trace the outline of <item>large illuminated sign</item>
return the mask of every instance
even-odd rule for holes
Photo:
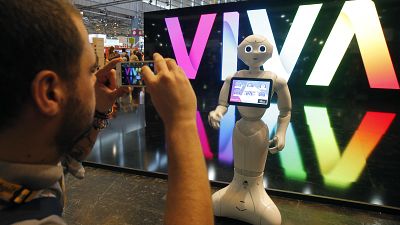
[[[357,42],[370,88],[399,90],[399,85],[379,19],[375,5],[371,0],[345,1],[321,51],[316,53],[317,59],[306,81],[305,85],[329,86],[353,39]],[[305,105],[304,111],[313,147],[323,179],[326,184],[333,186],[345,188],[349,186],[359,178],[366,165],[367,160],[391,125],[396,115],[395,113],[366,111],[360,123],[344,149],[339,149],[326,108]],[[274,47],[273,57],[263,65],[264,69],[272,71],[289,80],[304,48],[321,11],[323,4],[302,5],[298,8],[279,53],[267,9],[245,10],[253,33],[266,36]],[[185,40],[178,17],[165,18],[170,41],[177,61],[190,79],[195,79],[210,35],[213,30],[217,14],[201,14],[193,41],[189,47]],[[237,72],[237,49],[239,38],[239,24],[244,15],[237,12],[223,12],[222,17],[222,31],[221,80]],[[212,152],[202,119],[197,111],[197,124],[199,128],[199,134],[205,157],[209,159],[217,157],[219,161],[229,164],[233,163],[232,136],[235,123],[235,106],[229,106],[228,110],[221,122],[218,146],[218,153]],[[279,153],[280,162],[286,177],[304,182],[307,178],[307,172],[301,154],[302,147],[298,143],[292,124],[288,126],[285,150]],[[264,115],[263,120],[273,132],[279,112],[276,105],[272,104]]]
[[[353,37],[357,39],[368,79],[371,88],[392,89],[400,89],[399,85],[388,50],[375,6],[373,2],[369,0],[346,1],[310,75],[306,85],[329,86],[329,85]],[[266,70],[272,71],[289,80],[301,52],[323,4],[314,4],[312,5],[301,5],[296,14],[280,53],[278,53],[274,37],[266,9],[252,10],[246,11],[254,34],[266,36],[274,47],[273,57],[263,65]],[[178,17],[164,19],[166,24],[177,62],[187,74],[190,79],[195,79],[197,71],[215,19],[216,14],[201,15],[190,53],[188,54]],[[237,51],[239,24],[239,12],[225,12],[223,16],[222,78],[222,80],[237,71]]]

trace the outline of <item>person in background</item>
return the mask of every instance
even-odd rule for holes
[[[120,54],[115,50],[114,46],[111,46],[108,50],[108,61],[110,61],[116,58],[119,58],[120,56]]]
[[[138,58],[139,61],[143,61],[144,59],[143,60],[143,55],[138,49],[135,53],[135,54]]]
[[[0,224],[66,224],[61,218],[64,200],[63,171],[59,161],[67,154],[78,160],[83,160],[90,152],[100,131],[107,126],[113,104],[117,98],[129,92],[130,88],[116,86],[115,66],[121,59],[113,59],[104,67],[96,71],[95,55],[88,41],[88,35],[80,14],[67,0],[0,0],[0,29],[5,35],[0,35],[0,41],[5,49],[0,52],[0,104],[4,106],[0,112]],[[196,124],[196,97],[188,79],[183,71],[174,60],[164,58],[155,52],[154,57],[157,77],[147,66],[143,67],[143,73],[151,99],[164,124],[169,173],[167,199],[164,224],[213,224],[213,218],[210,189]],[[27,50],[36,54],[27,56],[18,53]],[[21,61],[28,62],[21,67]]]
[[[129,57],[128,53],[127,53],[125,48],[123,48],[122,51],[122,53],[120,57],[124,60],[122,61],[129,62]]]
[[[137,50],[133,50],[130,57],[130,62],[139,61],[139,59],[136,55]]]

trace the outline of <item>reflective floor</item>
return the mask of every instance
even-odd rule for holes
[[[167,181],[163,179],[145,176],[140,176],[129,173],[112,171],[89,167],[86,167],[86,172],[85,179],[80,180],[68,175],[66,178],[67,201],[63,216],[67,224],[80,225],[119,225],[123,224],[138,225],[153,225],[164,224],[164,213],[166,205]],[[301,224],[308,225],[378,225],[396,225],[400,224],[400,216],[333,205],[276,196],[270,196],[279,209],[282,217],[282,225],[297,225]],[[219,217],[215,219],[215,225],[250,225],[241,221]],[[212,193],[220,189],[216,187],[213,187]]]
[[[324,197],[335,198],[400,209],[400,149],[399,145],[400,121],[398,107],[383,111],[372,108],[356,107],[350,104],[339,107],[333,103],[326,106],[298,103],[293,105],[292,119],[288,129],[285,149],[276,155],[268,155],[265,171],[264,183],[267,188]],[[165,150],[163,129],[161,121],[154,109],[150,103],[145,105],[139,105],[128,112],[119,112],[109,127],[102,132],[97,141],[88,161],[137,169],[152,172],[167,173],[167,156]],[[233,125],[239,116],[234,107],[230,107],[221,124],[221,130],[213,130],[207,123],[207,114],[214,107],[198,98],[199,110],[197,114],[198,127],[204,153],[208,166],[209,179],[215,181],[230,182],[233,176],[233,154],[231,141]],[[274,131],[278,112],[276,104],[271,104],[263,119],[268,126],[272,136]]]

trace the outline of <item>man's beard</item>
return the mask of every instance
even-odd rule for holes
[[[62,155],[70,154],[77,142],[78,142],[90,131],[92,127],[92,123],[93,119],[94,109],[90,109],[88,105],[83,103],[79,98],[72,94],[68,99],[66,103],[65,112],[62,121],[61,125],[56,135],[56,143],[59,153]]]

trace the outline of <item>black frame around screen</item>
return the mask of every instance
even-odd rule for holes
[[[143,87],[145,86],[141,73],[139,73],[140,77],[141,78],[137,80],[137,83],[133,84],[127,84],[123,82],[123,74],[125,74],[125,72],[123,71],[126,67],[135,68],[140,68],[146,65],[149,66],[152,71],[154,71],[154,61],[139,61],[135,62],[122,62],[117,65],[117,67],[120,67],[118,77],[120,85],[124,86],[128,86]],[[139,81],[142,81],[142,84],[138,84]],[[123,66],[123,64],[125,65],[127,66]]]
[[[252,107],[265,108],[269,108],[271,100],[272,94],[272,89],[273,83],[272,79],[253,78],[239,77],[232,77],[230,81],[230,85],[228,98],[228,102],[230,105],[234,105]],[[267,105],[263,104],[250,103],[242,102],[233,102],[230,100],[232,89],[233,83],[232,81],[235,80],[252,81],[256,81],[269,82],[268,99],[268,103]]]

